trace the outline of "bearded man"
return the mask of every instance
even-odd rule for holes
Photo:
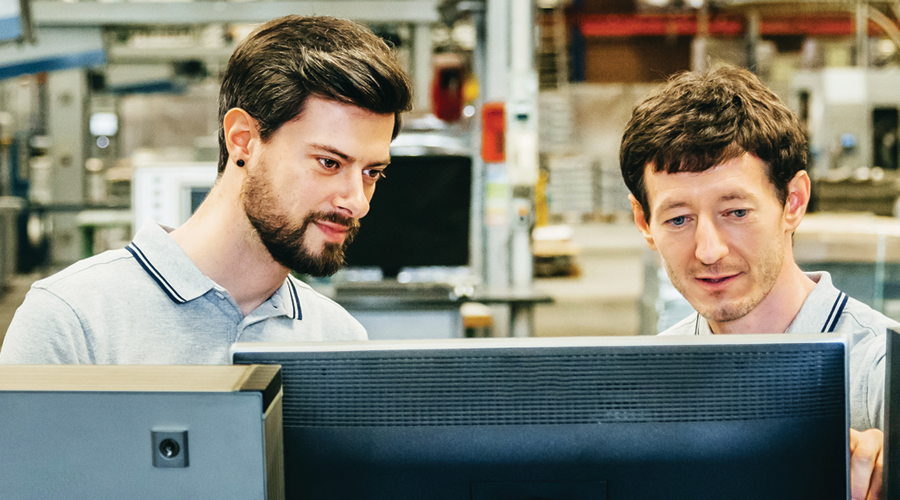
[[[83,260],[48,278],[36,282],[17,311],[0,350],[0,362],[24,364],[228,364],[228,350],[233,342],[270,341],[365,340],[366,330],[341,307],[290,275],[290,271],[322,277],[333,273],[342,265],[344,252],[368,210],[375,186],[390,161],[390,144],[400,127],[400,114],[411,108],[411,87],[394,54],[385,42],[358,24],[333,18],[289,16],[265,23],[239,44],[229,61],[219,96],[219,176],[208,197],[186,223],[173,230],[148,221],[125,249],[111,251]]]

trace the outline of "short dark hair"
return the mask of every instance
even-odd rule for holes
[[[220,90],[218,116],[219,120],[219,174],[224,171],[228,156],[222,124],[225,115],[230,109],[241,108],[258,121],[261,140],[266,141],[283,125],[301,115],[308,97],[312,96],[356,106],[375,113],[395,115],[393,138],[399,133],[401,113],[412,108],[411,83],[401,67],[393,50],[380,38],[364,27],[354,22],[330,17],[307,17],[292,15],[273,20],[259,27],[238,45],[229,60]]]
[[[686,72],[676,75],[635,107],[622,139],[620,151],[620,168],[626,184],[643,209],[646,221],[650,222],[650,212],[644,180],[645,171],[648,166],[655,172],[702,172],[747,153],[757,156],[768,168],[767,175],[781,204],[786,202],[788,184],[800,170],[806,170],[807,152],[807,139],[799,119],[749,70],[726,66],[700,74]]]

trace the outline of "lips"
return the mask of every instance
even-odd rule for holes
[[[326,240],[337,242],[343,241],[347,233],[348,229],[346,226],[326,221],[318,220],[314,222],[314,223],[325,236]]]
[[[740,272],[735,274],[723,275],[708,276],[696,277],[695,279],[705,285],[712,287],[717,287],[729,283],[739,276]]]
[[[726,277],[710,278],[697,278],[705,282],[714,283],[719,283],[731,278],[732,276],[724,276]]]

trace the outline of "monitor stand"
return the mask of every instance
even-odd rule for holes
[[[423,338],[443,339],[464,337],[464,331],[460,308],[461,301],[451,285],[435,283],[400,283],[396,281],[380,281],[335,286],[334,300],[345,308],[366,328],[370,340],[389,340]]]

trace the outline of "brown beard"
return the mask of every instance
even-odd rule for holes
[[[332,275],[344,265],[345,250],[359,230],[359,221],[333,212],[309,212],[300,224],[292,224],[284,214],[266,213],[264,208],[276,206],[275,199],[271,192],[271,185],[258,175],[249,174],[243,187],[241,195],[244,211],[259,237],[275,261],[297,273],[320,277]],[[325,243],[321,251],[317,254],[312,253],[306,244],[305,235],[310,224],[318,221],[328,221],[348,227],[343,243]]]

